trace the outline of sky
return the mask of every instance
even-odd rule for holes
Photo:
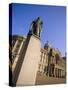
[[[53,6],[43,5],[39,5],[23,4],[13,4],[12,7],[12,35],[16,35],[27,36],[28,31],[29,33],[29,28],[32,21],[38,17],[38,16],[41,17],[42,21],[43,21],[43,25],[41,35],[41,47],[45,47],[44,46],[47,40],[48,41],[49,41],[51,45],[55,48],[58,48],[62,55],[65,55],[66,49],[66,7],[62,6]]]

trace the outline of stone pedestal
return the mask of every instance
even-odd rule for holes
[[[24,56],[23,62],[21,67],[21,69],[18,77],[17,82],[16,84],[18,87],[19,85],[35,85],[35,82],[36,82],[36,74],[37,74],[37,70],[38,70],[38,64],[40,60],[40,55],[42,54],[40,53],[40,48],[42,48],[40,47],[40,39],[34,35],[31,35],[31,36],[28,35],[28,37],[27,38],[29,38],[28,41],[26,40],[29,43],[25,46],[27,49],[26,49],[25,56]],[[30,37],[30,38],[29,37]]]

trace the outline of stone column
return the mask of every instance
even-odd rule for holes
[[[61,68],[60,70],[60,79],[61,77]]]
[[[61,79],[62,77],[62,69],[61,71]]]
[[[58,67],[57,69],[57,78],[58,76]]]
[[[58,79],[59,77],[59,68],[58,70]]]
[[[63,69],[62,71],[62,78],[63,76]]]
[[[59,70],[59,79],[60,77],[60,68]]]
[[[14,52],[18,43],[18,40],[17,40],[13,48],[12,53]]]
[[[56,67],[55,69],[55,78],[56,76]]]
[[[58,70],[58,79],[59,77],[59,68]]]
[[[59,79],[60,77],[60,68],[59,70]]]
[[[62,70],[60,68],[60,79],[62,76]]]
[[[17,54],[13,64],[12,67],[12,72],[13,72],[17,63],[18,57],[19,59],[19,55],[23,45],[23,41],[22,41]]]
[[[56,72],[54,67],[54,77],[56,77]]]
[[[28,36],[26,42],[26,43],[23,50],[25,50],[24,55],[24,57],[22,54],[23,61],[19,75],[16,83],[17,87],[19,85],[35,85],[36,80],[36,76],[38,69],[38,64],[40,60],[40,54],[41,56],[40,47],[41,49],[40,43],[40,39],[35,36],[36,35],[30,35],[32,36]]]

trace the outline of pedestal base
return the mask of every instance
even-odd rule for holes
[[[22,85],[35,85],[36,80],[36,76],[38,68],[38,64],[40,60],[40,53],[41,55],[40,51],[40,47],[41,49],[40,44],[40,40],[36,37],[32,35],[31,36],[29,42],[27,46],[27,48],[24,59],[23,60],[22,66],[20,71],[18,79],[16,84],[17,86]],[[27,38],[28,38],[28,37],[27,36]]]

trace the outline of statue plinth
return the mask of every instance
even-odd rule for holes
[[[31,36],[28,35],[26,42],[27,43],[29,44],[24,46],[27,48],[25,54],[21,68],[18,79],[16,84],[17,86],[20,85],[35,85],[37,71],[38,69],[38,64],[40,60],[40,53],[41,55],[40,50],[41,47],[40,46],[40,40],[38,38],[37,39],[35,35],[29,35]]]

